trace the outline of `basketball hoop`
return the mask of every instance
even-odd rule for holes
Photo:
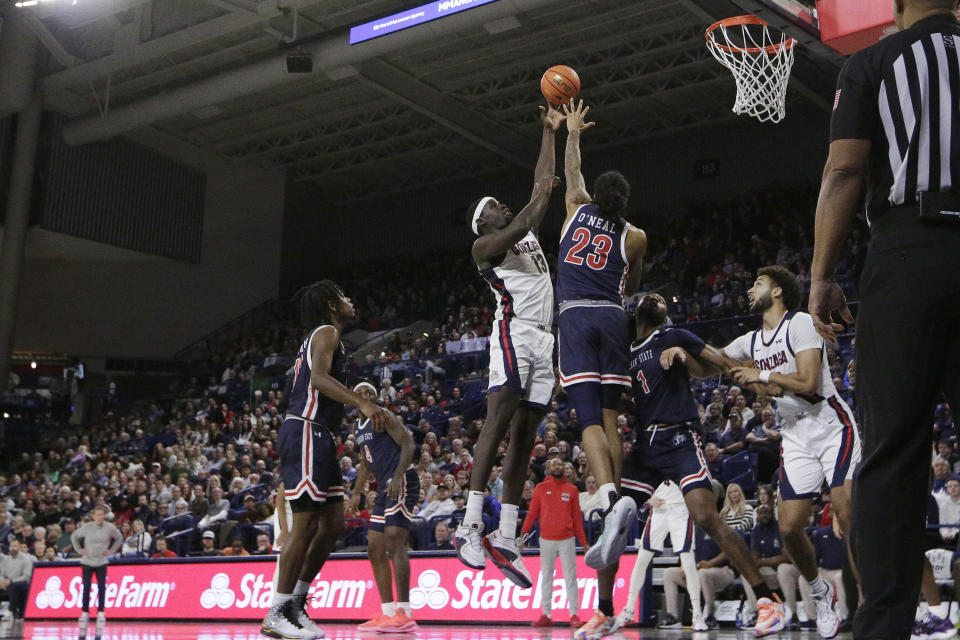
[[[745,114],[756,118],[762,122],[780,122],[785,116],[786,91],[794,59],[795,40],[781,33],[777,39],[768,24],[756,16],[744,15],[721,20],[710,26],[705,33],[708,48],[716,59],[732,71],[736,82],[737,92],[733,112],[739,115]]]

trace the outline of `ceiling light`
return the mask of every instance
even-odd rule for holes
[[[36,369],[37,367],[37,362],[34,360],[32,360],[30,364],[30,368],[32,369]]]

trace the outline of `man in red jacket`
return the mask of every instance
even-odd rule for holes
[[[536,486],[522,529],[523,534],[528,533],[539,518],[540,522],[541,587],[542,616],[532,623],[532,627],[550,627],[552,623],[550,617],[552,605],[553,577],[556,560],[559,555],[566,585],[566,592],[570,614],[570,626],[575,629],[581,625],[578,617],[579,599],[576,571],[576,549],[574,536],[585,549],[587,543],[579,501],[579,493],[576,486],[566,481],[564,477],[564,463],[559,459],[550,459],[547,464],[547,478]]]

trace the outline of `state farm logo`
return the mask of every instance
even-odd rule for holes
[[[210,609],[217,607],[223,609],[227,609],[233,606],[236,599],[235,593],[229,587],[229,577],[224,573],[218,573],[211,578],[211,586],[202,593],[200,600],[201,606],[206,609]]]
[[[171,591],[175,589],[175,583],[169,582],[136,581],[133,576],[127,575],[121,578],[119,582],[112,581],[106,585],[105,604],[107,608],[165,608]],[[37,608],[42,609],[76,608],[80,606],[82,597],[82,576],[74,576],[64,590],[60,576],[52,576],[47,579],[42,590],[38,592],[35,601]],[[92,584],[90,597],[93,602],[98,599],[100,584]]]
[[[43,590],[38,593],[36,599],[36,606],[41,609],[51,608],[58,609],[62,606],[65,600],[65,596],[61,589],[61,581],[59,577],[51,577],[46,582]]]
[[[410,604],[413,609],[422,609],[425,605],[438,610],[447,606],[450,599],[449,592],[440,586],[441,580],[440,574],[432,569],[422,572],[418,579],[418,586],[410,591]]]

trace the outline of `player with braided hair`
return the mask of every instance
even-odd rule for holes
[[[346,387],[346,353],[339,338],[344,324],[356,315],[353,305],[336,284],[328,280],[322,280],[299,290],[292,300],[302,322],[315,325],[302,344],[292,369],[292,382],[289,406],[278,435],[278,451],[285,498],[293,514],[293,524],[284,543],[273,601],[260,630],[268,636],[281,639],[306,640],[323,637],[323,633],[306,614],[306,600],[309,586],[334,548],[335,541],[344,529],[344,492],[334,439],[329,429],[339,426],[345,404],[355,405],[377,430],[385,430],[391,420],[397,420],[368,399]]]

